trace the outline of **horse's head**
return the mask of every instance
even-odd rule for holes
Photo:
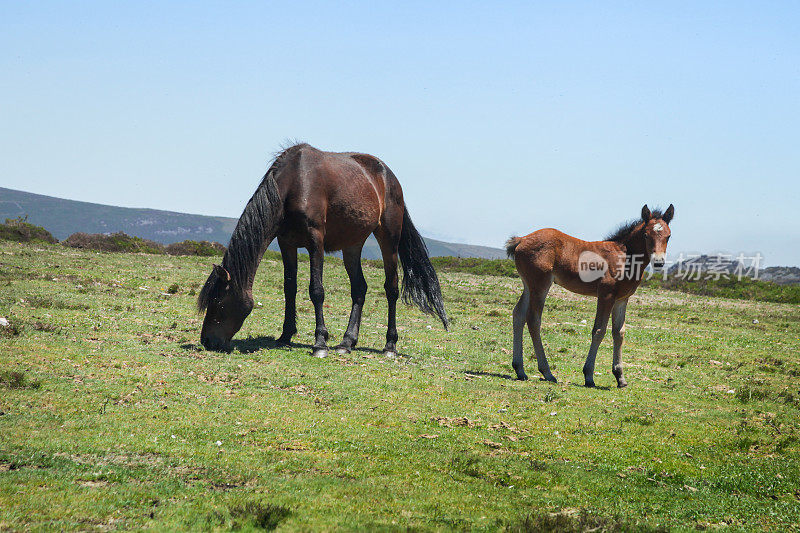
[[[227,270],[221,266],[214,264],[212,272],[209,276],[198,297],[198,310],[206,312],[201,332],[201,343],[206,349],[215,350],[229,351],[231,340],[252,310],[254,305],[252,297],[234,285],[231,281],[231,277]]]
[[[651,212],[647,205],[643,206],[641,215],[644,222],[644,229],[647,254],[651,257],[654,267],[659,268],[664,267],[666,260],[666,249],[671,233],[670,229],[668,225],[671,221],[674,215],[674,207],[671,203],[663,214],[659,211]]]

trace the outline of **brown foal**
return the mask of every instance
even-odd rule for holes
[[[597,298],[598,302],[590,349],[583,369],[586,387],[594,387],[594,370],[597,351],[606,331],[610,316],[612,321],[613,349],[612,371],[620,388],[627,386],[623,373],[621,357],[627,301],[641,283],[643,272],[650,262],[657,268],[664,267],[666,250],[670,235],[669,224],[674,215],[674,206],[670,205],[665,212],[652,211],[645,205],[641,212],[641,219],[623,225],[605,241],[583,241],[552,228],[542,229],[523,237],[513,237],[507,242],[506,249],[509,256],[514,258],[517,270],[524,284],[523,293],[513,311],[513,366],[519,380],[527,380],[523,363],[523,329],[526,321],[533,341],[539,371],[545,380],[556,382],[545,355],[540,332],[542,313],[547,295],[553,281],[572,292]]]

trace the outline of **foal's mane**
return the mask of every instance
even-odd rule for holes
[[[607,236],[604,240],[620,243],[624,242],[632,235],[639,225],[645,222],[642,218],[629,221],[622,224],[613,232]],[[651,218],[657,219],[663,217],[663,213],[660,209],[656,209],[651,212]]]
[[[291,156],[298,150],[307,145],[303,142],[288,147],[275,156],[268,170],[241,215],[233,232],[221,265],[229,274],[231,288],[241,294],[244,290],[246,285],[253,277],[269,240],[273,238],[282,213],[282,207],[276,186],[275,177],[284,167]],[[220,278],[215,268],[209,276],[198,297],[198,308],[201,312],[206,309],[211,299],[218,294],[228,281]]]

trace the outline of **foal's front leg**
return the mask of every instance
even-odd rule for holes
[[[322,274],[324,259],[323,241],[321,237],[317,237],[308,249],[310,260],[310,279],[309,294],[315,309],[315,319],[316,323],[315,334],[315,342],[312,353],[316,357],[327,357],[327,346],[328,332],[325,325],[323,313],[324,291]]]
[[[583,370],[586,387],[595,387],[594,374],[595,362],[598,349],[605,335],[610,314],[614,304],[614,298],[612,294],[607,294],[598,296],[597,310],[592,332],[592,339],[590,348]]]

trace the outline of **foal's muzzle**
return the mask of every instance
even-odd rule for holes
[[[666,255],[663,253],[659,254],[654,254],[652,258],[652,263],[654,268],[662,268],[665,266],[666,260]]]

